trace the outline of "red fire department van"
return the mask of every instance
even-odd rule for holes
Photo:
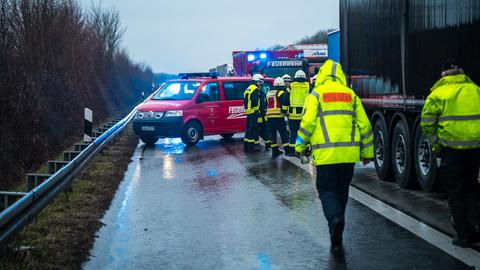
[[[194,145],[206,135],[220,135],[225,138],[230,138],[236,133],[245,131],[246,117],[243,105],[243,94],[250,83],[250,77],[218,77],[214,74],[208,73],[189,73],[178,75],[182,79],[168,81],[138,107],[133,120],[134,131],[145,144],[155,144],[159,138],[173,138],[180,137],[185,145]],[[267,77],[262,91],[266,92],[272,87],[273,79]]]

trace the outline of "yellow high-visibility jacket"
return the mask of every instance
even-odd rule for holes
[[[424,134],[432,139],[433,147],[434,151],[439,150],[439,145],[455,149],[469,149],[480,148],[480,89],[466,74],[446,76],[442,78],[432,87],[430,95],[427,98],[422,111],[421,122],[421,127]]]
[[[285,90],[281,89],[273,89],[268,92],[266,96],[267,104],[267,109],[266,114],[268,119],[277,118],[283,118],[283,116],[288,110],[288,106],[286,100],[287,94]]]
[[[258,87],[254,84],[252,84],[245,90],[244,95],[244,105],[245,113],[248,115],[254,114],[259,112],[260,108],[260,102],[259,91]]]
[[[289,113],[288,118],[292,120],[299,120],[302,118],[302,114],[306,99],[310,91],[310,86],[308,82],[292,82],[290,85],[290,93],[289,98],[290,96]]]
[[[311,146],[314,165],[322,165],[342,163],[354,163],[359,161],[363,158],[373,158],[373,134],[370,122],[365,112],[359,97],[351,89],[346,86],[346,80],[340,64],[328,59],[321,67],[317,76],[315,87],[312,92],[307,98],[304,113],[298,134],[295,148],[296,152],[303,153],[309,145]]]

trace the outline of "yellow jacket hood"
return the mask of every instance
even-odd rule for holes
[[[335,61],[329,59],[323,64],[319,70],[316,80],[315,87],[316,87],[323,84],[327,82],[336,82],[340,83],[345,86],[347,85],[346,80],[345,74],[344,74],[340,63],[334,62]]]

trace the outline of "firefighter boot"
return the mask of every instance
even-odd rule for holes
[[[295,152],[294,148],[290,146],[286,146],[285,149],[285,154],[288,156],[295,156]]]
[[[273,147],[272,150],[272,157],[274,158],[284,153],[277,147]]]
[[[342,221],[338,221],[336,222],[335,222],[331,225],[329,227],[331,242],[331,247],[334,249],[340,247],[342,244],[343,238],[343,234],[344,222]]]
[[[250,152],[250,143],[245,141],[244,140],[243,147],[244,152]]]
[[[252,144],[251,148],[251,152],[257,152],[262,150],[262,147],[258,144]]]

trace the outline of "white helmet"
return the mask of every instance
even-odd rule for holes
[[[255,74],[254,76],[253,74],[252,81],[259,82],[257,81],[262,81],[262,82],[264,81],[264,77],[260,74]]]
[[[277,77],[274,81],[274,86],[285,86],[284,80],[280,77]]]
[[[282,76],[282,78],[284,81],[285,82],[291,82],[292,80],[290,75],[286,74]]]
[[[306,79],[306,75],[304,71],[300,70],[298,70],[295,74],[294,78],[296,79],[301,78]]]

